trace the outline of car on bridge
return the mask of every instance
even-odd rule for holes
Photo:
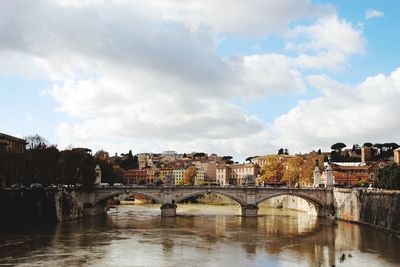
[[[41,188],[43,186],[39,183],[31,183],[30,186],[30,188],[35,189]]]
[[[98,188],[106,188],[110,187],[110,184],[108,183],[101,183],[96,186]]]

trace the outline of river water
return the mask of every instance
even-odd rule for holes
[[[302,212],[270,208],[260,208],[258,218],[243,218],[239,216],[239,206],[232,205],[220,206],[193,204],[178,205],[178,216],[174,218],[161,218],[159,205],[118,206],[105,216],[88,217],[82,220],[64,222],[51,226],[26,226],[3,227],[0,231],[0,266],[223,266],[379,266],[400,266],[400,239],[391,235],[369,227],[341,222],[334,224],[327,220],[317,218]]]

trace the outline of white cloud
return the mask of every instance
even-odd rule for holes
[[[381,74],[368,78],[363,82],[355,86],[343,85],[336,82],[325,76],[310,76],[308,80],[313,86],[321,90],[324,94],[320,97],[310,100],[301,102],[288,113],[276,119],[271,128],[275,132],[274,145],[287,146],[294,152],[307,151],[320,148],[329,149],[329,145],[340,141],[350,145],[357,142],[361,144],[365,142],[400,142],[398,131],[400,124],[397,114],[400,101],[400,67],[388,76]]]
[[[263,36],[275,32],[285,32],[288,24],[304,18],[314,18],[334,13],[335,10],[329,5],[318,5],[312,4],[307,0],[285,0],[261,1],[257,0],[237,1],[233,3],[231,0],[203,1],[190,0],[184,1],[173,0],[165,1],[150,0],[150,1],[141,2],[140,11],[148,16],[159,18],[160,16],[167,20],[182,22],[191,29],[196,29],[203,26],[213,29],[217,32],[223,34],[245,36]]]
[[[385,14],[381,11],[373,9],[368,9],[365,13],[365,19],[368,20],[372,18],[377,18],[385,16],[383,15]]]
[[[300,66],[308,68],[327,69],[334,69],[343,68],[343,64],[347,63],[349,56],[356,54],[363,53],[365,48],[366,42],[362,34],[362,30],[354,27],[351,23],[339,18],[335,15],[331,16],[325,17],[319,19],[311,25],[305,25],[297,26],[288,32],[287,37],[289,41],[286,45],[286,50],[293,51],[297,51],[301,52],[296,61]]]
[[[54,98],[58,105],[56,111],[68,114],[72,120],[60,124],[56,131],[62,146],[75,145],[101,148],[105,142],[110,149],[133,146],[143,151],[173,149],[184,151],[201,150],[239,155],[248,154],[259,154],[271,148],[271,135],[267,133],[268,128],[258,116],[246,112],[235,103],[239,98],[254,101],[274,95],[299,94],[308,90],[301,71],[339,69],[346,65],[351,55],[363,52],[365,44],[361,31],[356,29],[351,23],[339,18],[331,7],[313,5],[308,0],[253,1],[241,1],[234,4],[229,0],[213,1],[140,1],[106,0],[86,1],[47,0],[31,2],[15,0],[0,8],[0,37],[0,60],[12,59],[19,55],[29,59],[32,70],[36,65],[40,74],[45,73],[54,81],[54,85],[43,93]],[[218,53],[218,40],[227,36],[236,38],[265,36],[279,32],[283,37],[288,30],[286,51],[291,54],[258,54],[242,56],[221,57]],[[304,19],[313,22],[294,27],[288,31],[289,25]],[[310,82],[318,83],[318,76],[308,78]],[[15,66],[23,65],[15,59]]]

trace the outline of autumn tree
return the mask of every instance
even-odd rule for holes
[[[317,161],[319,169],[322,170],[324,165],[324,155],[320,154],[314,154],[316,155],[311,155],[304,159],[303,160],[301,167],[299,182],[300,186],[307,186],[313,183],[313,172],[315,168]]]
[[[284,173],[284,167],[282,163],[277,155],[271,155],[267,157],[266,162],[261,171],[262,174],[261,179],[262,182],[267,181],[265,182],[274,181],[281,181]]]
[[[290,186],[295,185],[293,184],[299,183],[300,178],[301,174],[301,166],[303,162],[302,158],[300,157],[293,157],[288,159],[288,165],[287,169],[284,173],[283,177],[283,181],[284,181]]]
[[[194,185],[195,179],[195,177],[197,173],[197,168],[194,166],[190,166],[185,170],[184,177],[184,181],[185,185]]]

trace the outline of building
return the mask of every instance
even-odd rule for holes
[[[1,133],[0,134],[0,152],[25,153],[26,149],[26,141],[23,139],[8,135]]]
[[[280,161],[285,168],[287,168],[287,163],[288,159],[293,157],[294,156],[286,155],[263,155],[265,156],[260,156],[256,157],[252,160],[254,164],[258,165],[261,169],[266,165],[268,164],[268,159],[272,156],[277,156],[279,161]]]
[[[197,185],[204,185],[205,183],[205,172],[203,170],[199,169],[198,169],[196,173],[194,184]]]
[[[245,185],[245,178],[248,176],[252,176],[257,177],[259,173],[260,168],[257,164],[251,163],[246,164],[221,164],[216,167],[216,178],[217,182],[221,185],[226,185],[230,184],[235,185]]]
[[[230,170],[229,165],[225,164],[218,164],[216,167],[216,180],[218,184],[223,186],[229,184],[229,178]]]
[[[368,183],[372,185],[376,185],[379,169],[386,167],[386,162],[382,161],[377,162],[367,162],[369,163],[361,162],[335,162],[331,164],[332,169],[334,178],[334,183],[337,185],[353,186],[362,183]],[[322,182],[325,180],[324,173],[321,177]]]
[[[361,149],[361,162],[365,162],[363,163],[370,161],[372,158],[372,149],[371,147],[363,146]]]
[[[175,169],[172,171],[174,179],[174,183],[177,185],[183,185],[184,183],[184,179],[185,169]]]
[[[198,170],[200,170],[204,171],[205,175],[205,182],[210,182],[215,183],[216,179],[216,166],[217,166],[216,162],[212,161],[196,161],[192,163],[195,165]]]
[[[394,150],[394,162],[399,165],[400,165],[400,148],[398,148]]]
[[[173,168],[160,168],[159,171],[159,178],[160,178],[163,183],[165,178],[168,175],[173,175]]]
[[[147,181],[147,173],[146,169],[131,169],[129,170],[125,170],[123,174],[124,182],[126,185],[130,185],[134,184],[138,185],[139,184],[145,184]]]
[[[146,180],[146,184],[154,184],[156,180],[159,176],[159,172],[157,168],[145,168],[146,173],[147,175]]]

